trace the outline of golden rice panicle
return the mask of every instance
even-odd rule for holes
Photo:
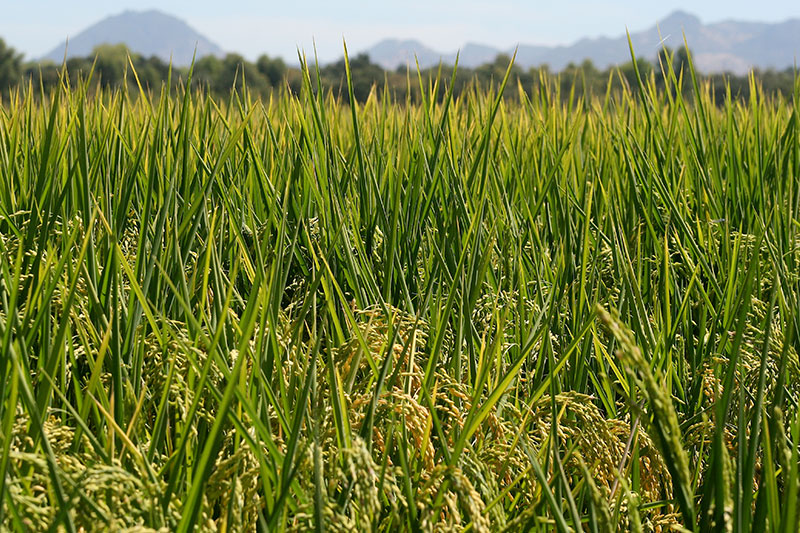
[[[635,342],[632,332],[622,324],[618,316],[611,314],[598,304],[595,309],[600,320],[618,344],[617,354],[623,363],[627,372],[632,376],[643,393],[652,413],[653,418],[652,423],[656,442],[672,475],[673,491],[683,510],[685,519],[689,522],[694,522],[694,513],[692,483],[687,452],[683,446],[681,431],[671,397],[655,377],[648,362]]]

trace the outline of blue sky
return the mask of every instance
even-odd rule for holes
[[[512,0],[475,1],[471,0],[407,0],[403,2],[380,0],[306,0],[301,2],[166,0],[160,2],[112,0],[71,1],[22,0],[3,2],[0,24],[0,37],[30,58],[36,58],[56,46],[68,35],[75,35],[87,26],[107,16],[129,9],[138,10],[156,8],[180,17],[226,50],[239,52],[252,59],[262,52],[294,60],[298,46],[310,50],[314,38],[322,61],[341,56],[341,40],[344,35],[352,52],[363,49],[386,37],[418,39],[442,52],[455,50],[467,42],[477,42],[506,48],[518,44],[568,44],[582,37],[616,36],[624,33],[626,26],[633,32],[645,28],[678,8],[698,15],[706,23],[730,18],[757,21],[777,21],[800,16],[800,2],[787,0],[768,2],[710,0],[701,2],[616,0],[603,2],[577,1],[552,2]]]

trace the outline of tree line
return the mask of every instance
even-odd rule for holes
[[[0,97],[11,89],[27,84],[46,92],[59,84],[62,78],[73,84],[90,76],[94,88],[118,88],[126,86],[129,90],[138,91],[140,85],[145,91],[157,92],[167,83],[174,87],[184,84],[190,70],[185,67],[174,68],[156,56],[146,57],[129,51],[123,44],[97,46],[91,56],[68,58],[63,66],[50,62],[25,62],[20,54],[0,40]],[[667,81],[668,76],[685,77],[682,86],[687,96],[691,97],[691,84],[689,80],[689,54],[684,47],[674,51],[664,48],[655,62],[642,59],[603,69],[586,60],[579,64],[572,63],[558,73],[552,73],[547,65],[525,69],[517,65],[511,66],[510,79],[512,89],[505,93],[510,99],[521,95],[513,86],[532,97],[545,83],[564,99],[617,92],[625,86],[636,87],[636,66],[641,77],[653,77],[658,88],[675,86]],[[230,53],[223,57],[207,56],[195,60],[192,74],[194,87],[220,97],[228,96],[233,88],[241,92],[245,88],[253,95],[266,96],[275,91],[299,92],[304,81],[301,69],[287,65],[281,58],[261,55],[254,63],[237,54]],[[374,90],[378,96],[389,94],[400,100],[420,101],[420,90],[417,71],[402,67],[388,71],[371,61],[367,54],[359,54],[349,59],[354,98],[363,103]],[[512,58],[501,53],[493,61],[475,68],[447,65],[424,69],[419,73],[422,80],[447,79],[456,95],[476,85],[483,87],[496,86],[504,77]],[[748,99],[752,88],[750,77],[724,73],[700,76],[700,81],[709,81],[716,101],[723,102],[728,89],[735,98]],[[766,94],[791,98],[795,87],[795,73],[792,68],[780,71],[755,69],[752,77]],[[316,89],[318,79],[324,88],[345,101],[349,100],[345,60],[341,59],[314,70],[312,80]],[[668,72],[664,65],[671,65],[673,73]],[[444,83],[439,94],[444,95]]]

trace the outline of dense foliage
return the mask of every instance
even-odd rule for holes
[[[149,93],[158,94],[163,85],[177,90],[185,84],[188,68],[174,68],[157,57],[145,57],[128,51],[123,44],[98,46],[90,57],[72,57],[62,65],[32,62],[24,64],[19,55],[0,41],[0,99],[9,87],[29,84],[47,93],[57,87],[64,71],[73,85],[90,76],[94,81],[90,93],[100,88],[125,88],[135,93],[140,85]],[[652,76],[654,85],[663,91],[669,84],[669,78],[686,70],[688,51],[682,47],[673,53],[665,48],[653,62],[640,58],[636,61],[600,70],[588,60],[578,64],[571,64],[559,73],[552,73],[547,65],[526,69],[516,66],[512,67],[509,83],[513,86],[520,85],[530,99],[543,83],[555,85],[562,100],[579,97],[603,97],[609,91],[616,94],[636,86],[636,68],[645,79]],[[226,101],[232,89],[242,90],[245,85],[253,95],[267,97],[276,91],[299,94],[303,84],[302,69],[289,66],[281,59],[262,54],[254,63],[237,54],[229,54],[222,58],[211,56],[198,58],[193,67],[194,87]],[[349,61],[354,100],[364,104],[374,90],[379,97],[389,95],[399,101],[408,100],[417,104],[423,99],[414,68],[401,67],[394,71],[385,71],[365,54],[360,54]],[[443,64],[439,67],[423,69],[420,73],[425,81],[442,77],[452,80],[453,95],[457,98],[477,85],[485,90],[490,87],[496,90],[504,75],[511,58],[500,54],[494,61],[473,69]],[[725,100],[727,90],[736,99],[749,100],[751,88],[749,76],[739,76],[728,73],[715,73],[700,78],[710,83],[712,100],[720,106]],[[345,60],[320,66],[311,78],[312,87],[319,85],[344,102],[349,102],[350,95],[347,90]],[[791,98],[794,88],[794,69],[752,71],[764,94]],[[692,99],[691,84],[685,83],[684,98]],[[664,69],[666,54],[671,57],[671,73]],[[517,91],[508,91],[505,96],[512,99],[518,97]],[[442,86],[436,97],[440,102],[444,97],[445,91]]]
[[[189,90],[150,96],[123,88],[91,91],[91,81],[65,82],[49,93],[13,91],[0,115],[0,530],[259,531],[307,530],[585,530],[590,531],[687,529],[796,531],[798,519],[800,224],[800,149],[799,82],[791,100],[766,98],[751,79],[750,99],[713,105],[710,89],[666,55],[664,87],[634,68],[634,89],[603,96],[560,98],[560,88],[544,83],[532,97],[504,71],[497,90],[472,86],[455,97],[453,78],[419,82],[419,105],[374,93],[353,107],[315,86],[316,70],[304,70],[302,87],[261,100],[245,89],[220,100]],[[346,75],[344,91],[352,102],[356,84]],[[681,82],[695,95],[688,104]]]

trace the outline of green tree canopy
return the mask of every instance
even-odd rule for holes
[[[125,75],[128,69],[128,58],[131,54],[132,59],[138,59],[138,55],[131,53],[125,44],[104,44],[96,46],[93,50],[92,55],[96,58],[95,71],[100,77],[101,82],[105,85],[115,86],[121,84],[125,78]]]
[[[10,86],[18,83],[22,74],[22,55],[18,53],[4,42],[0,37],[0,90],[4,90]]]
[[[279,86],[283,81],[286,75],[287,69],[285,62],[280,58],[271,58],[265,54],[259,57],[256,62],[256,66],[259,72],[268,80],[269,84],[273,87]]]

